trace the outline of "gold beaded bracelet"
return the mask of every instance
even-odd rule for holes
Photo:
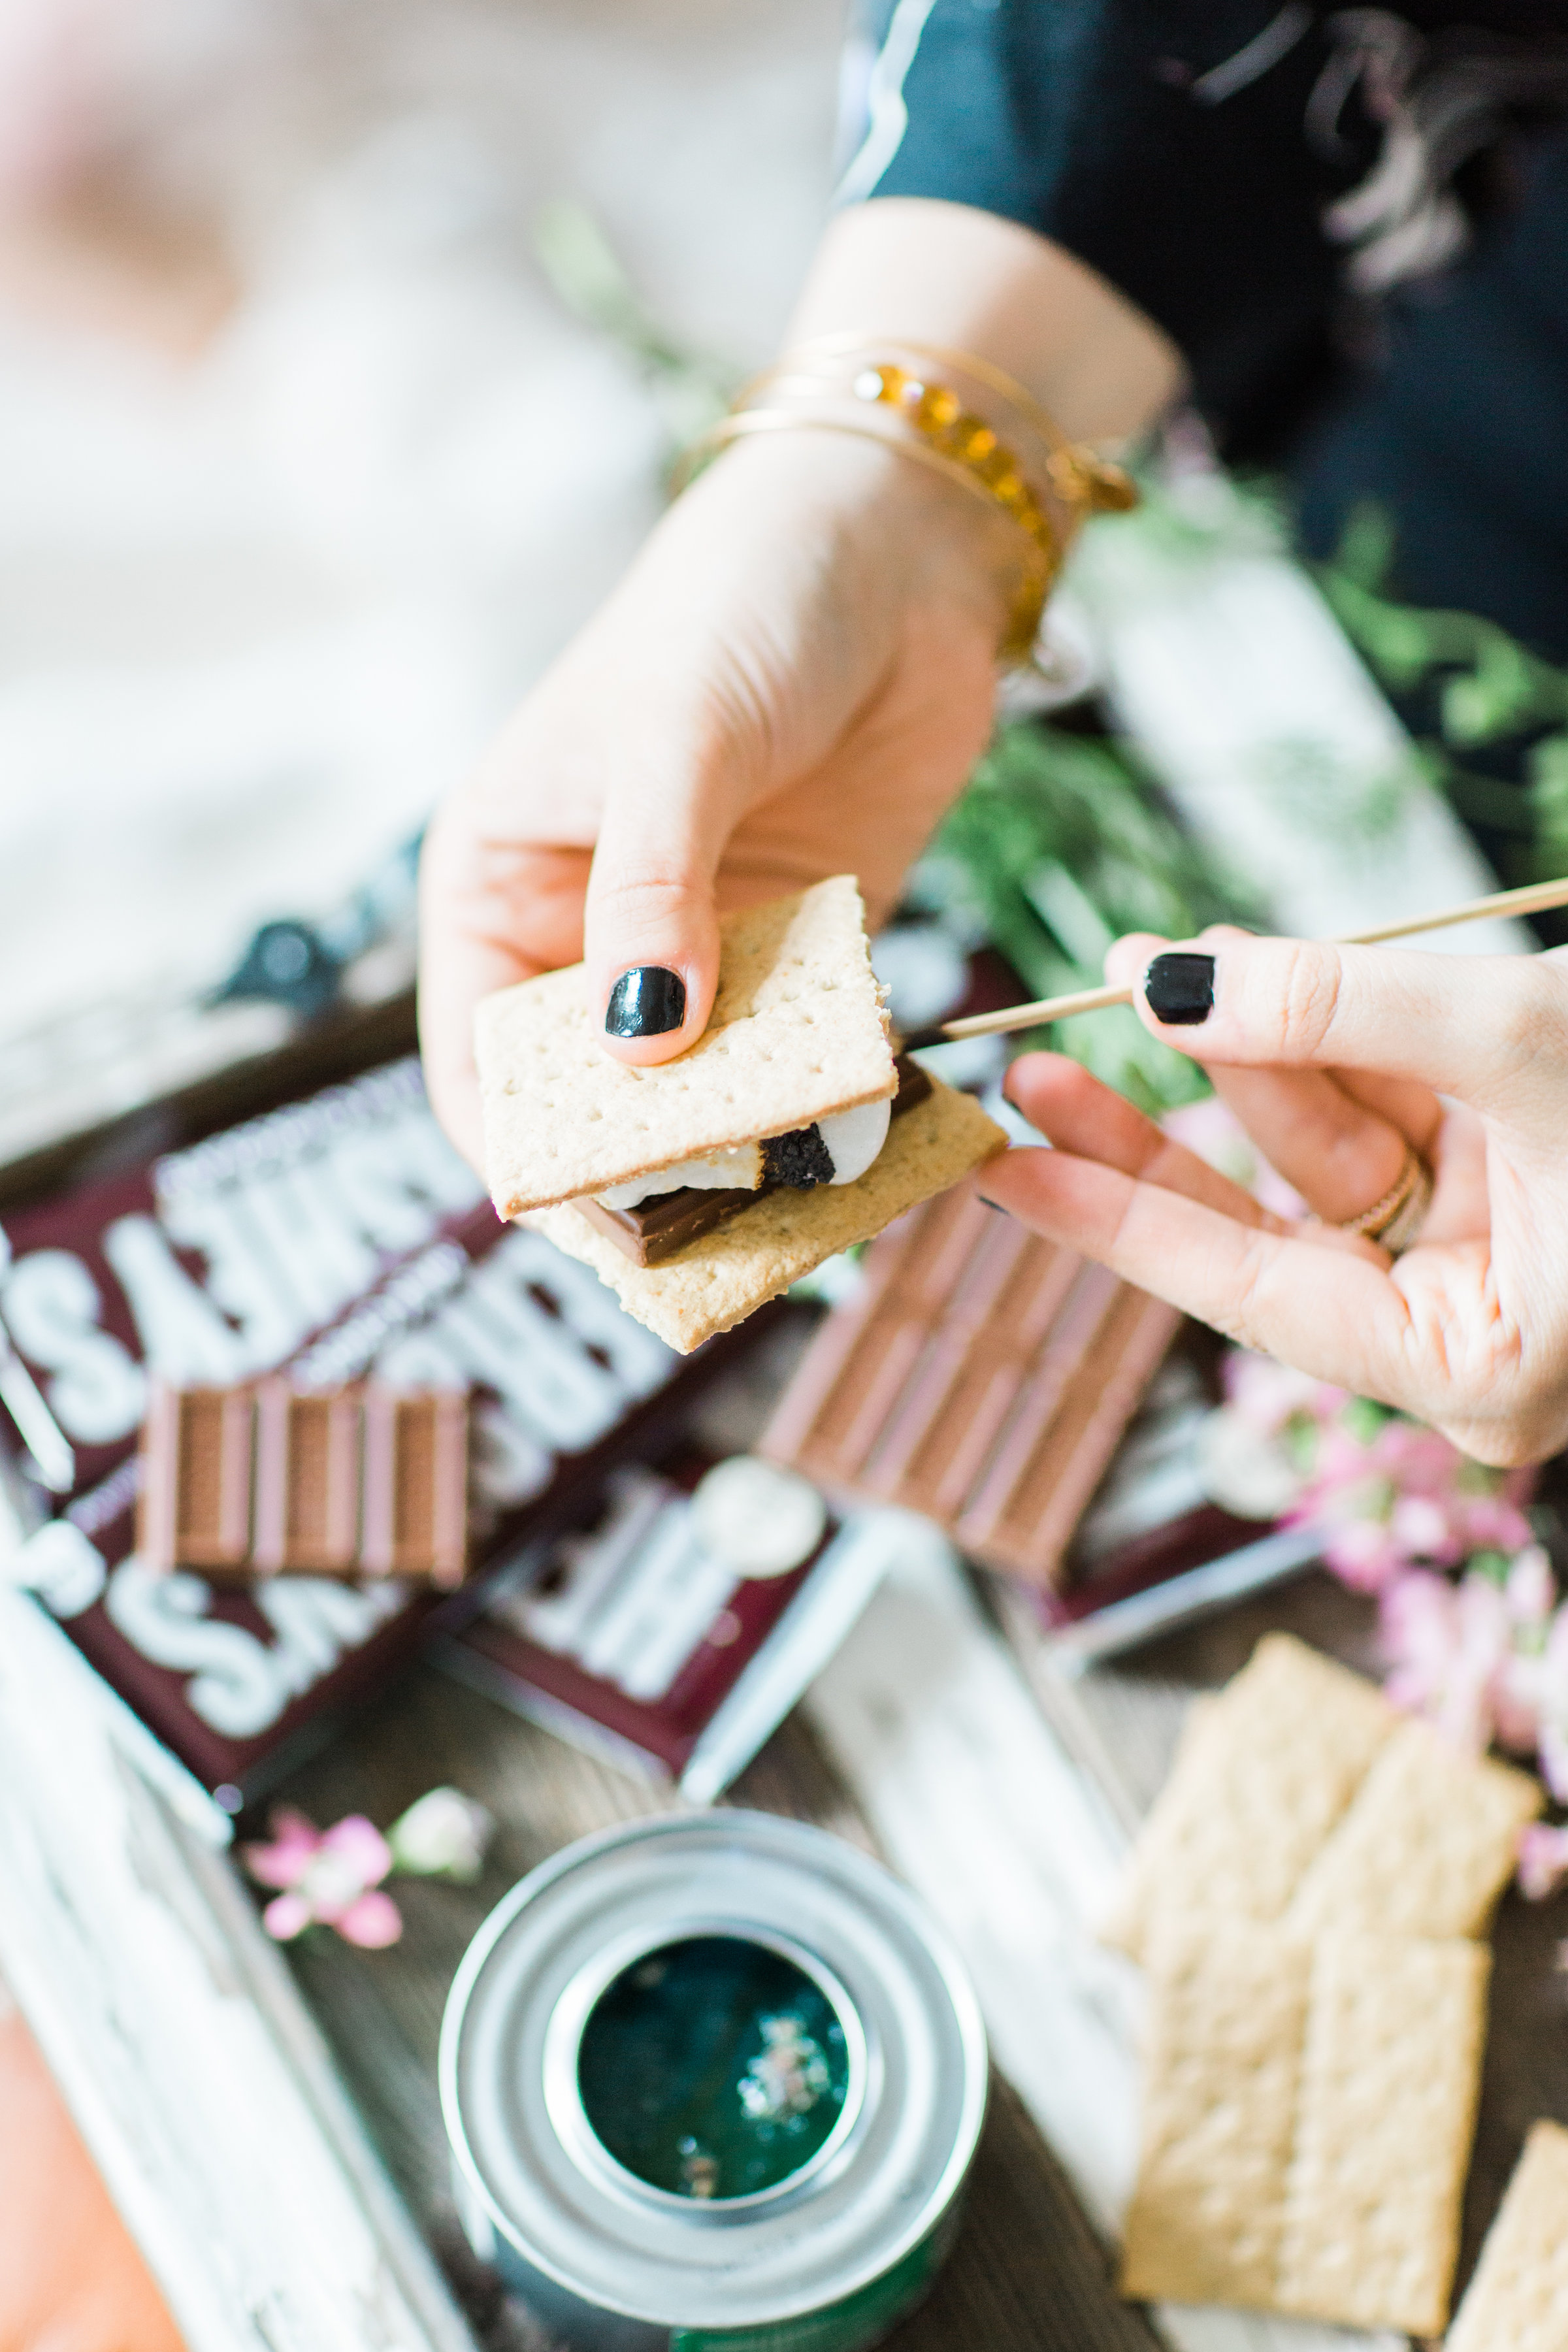
[[[691,446],[677,471],[675,488],[683,488],[703,463],[736,439],[805,426],[874,438],[952,479],[1017,524],[1026,541],[1025,567],[998,657],[1014,666],[1030,660],[1047,596],[1079,527],[1094,511],[1127,509],[1137,503],[1137,489],[1124,471],[1067,438],[1021,385],[978,355],[913,343],[869,343],[863,338],[837,337],[799,348],[744,387],[729,415]],[[1007,439],[984,409],[999,409]],[[765,392],[770,404],[754,404]]]

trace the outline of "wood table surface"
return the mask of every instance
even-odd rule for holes
[[[453,2204],[437,2087],[437,2051],[443,2005],[464,1948],[488,1912],[520,1875],[574,1838],[613,1823],[668,1811],[667,1797],[580,1752],[430,1668],[417,1668],[279,1792],[323,1822],[356,1810],[384,1822],[431,1786],[448,1782],[481,1799],[500,1822],[482,1881],[469,1889],[435,1882],[397,1882],[405,1925],[403,1941],[388,1952],[360,1952],[322,1930],[293,1951],[297,1975],[381,2151],[486,2347],[542,2347],[544,2340],[467,2249]],[[1145,2352],[1158,2342],[1141,2315],[1114,2295],[1108,2252],[1097,2242],[1059,2167],[1009,2086],[996,2075],[959,2241],[930,2298],[889,2340],[900,2352]],[[729,1801],[810,1821],[875,1851],[852,1799],[799,1714],[784,1726],[731,1791]]]
[[[405,1935],[392,1951],[363,1954],[321,1930],[292,1951],[298,1977],[392,2173],[449,2276],[483,2346],[542,2351],[544,2339],[466,2248],[453,2202],[437,2091],[437,2049],[444,2000],[465,1947],[490,1908],[520,1875],[577,1835],[668,1810],[668,1793],[628,1778],[426,1666],[416,1667],[279,1791],[322,1822],[358,1810],[384,1823],[432,1785],[450,1782],[482,1800],[500,1824],[482,1880],[467,1889],[438,1882],[399,1881]],[[1061,2167],[1007,2083],[997,2074],[956,2249],[930,2298],[890,2338],[900,2352],[1134,2352],[1162,2340],[1145,2315],[1115,2296],[1110,2252],[1098,2241]],[[1047,1717],[1121,1811],[1141,1814],[1161,1785],[1186,1702],[1239,1667],[1261,1632],[1280,1625],[1370,1670],[1375,1622],[1371,1608],[1318,1573],[1044,1694]],[[1468,2274],[1531,2121],[1548,2113],[1568,2123],[1568,1981],[1555,1959],[1568,1931],[1568,1897],[1532,1906],[1510,1893],[1499,1914],[1489,2033],[1480,2116],[1467,2203],[1460,2280]],[[727,1800],[814,1822],[873,1852],[877,1846],[853,1796],[799,1711],[770,1741]]]

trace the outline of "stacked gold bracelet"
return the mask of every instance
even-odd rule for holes
[[[854,337],[834,337],[799,348],[743,388],[728,415],[693,444],[677,470],[678,489],[726,445],[749,436],[808,426],[874,438],[940,473],[1008,517],[1025,537],[1025,564],[998,657],[1010,664],[1026,663],[1033,651],[1047,598],[1081,523],[1094,511],[1124,510],[1137,503],[1137,489],[1122,469],[1068,440],[1024,387],[979,355],[917,343]]]

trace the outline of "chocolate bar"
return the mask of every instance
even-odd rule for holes
[[[827,1316],[778,1406],[760,1450],[801,1470],[836,1496],[913,1508],[937,1521],[973,1558],[1039,1584],[1058,1581],[1068,1543],[1182,1320],[1178,1312],[956,1192],[923,1205],[871,1244],[863,1290]]]
[[[635,1263],[645,1267],[665,1263],[689,1243],[713,1230],[721,1222],[781,1186],[807,1190],[832,1179],[832,1162],[817,1128],[811,1127],[763,1141],[763,1182],[755,1190],[686,1187],[650,1198],[630,1209],[610,1209],[595,1199],[583,1197],[573,1205]],[[891,1117],[897,1118],[930,1095],[931,1080],[916,1062],[901,1055],[896,1064],[900,1086],[891,1104]]]
[[[399,1392],[381,1383],[358,1383],[312,1394],[277,1377],[227,1390],[153,1388],[142,1441],[138,1546],[144,1565],[159,1570],[184,1568],[268,1576],[279,1573],[416,1577],[445,1590],[462,1582],[468,1552],[468,1399],[460,1391]]]
[[[631,1209],[611,1209],[591,1197],[581,1198],[574,1204],[582,1215],[606,1234],[633,1263],[647,1266],[665,1263],[689,1243],[710,1232],[726,1217],[757,1200],[765,1187],[754,1190],[685,1187],[666,1194],[653,1196]]]

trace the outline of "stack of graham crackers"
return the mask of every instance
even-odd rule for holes
[[[1151,1993],[1142,2162],[1126,2230],[1123,2291],[1133,2296],[1244,2307],[1429,2336],[1446,2326],[1484,2044],[1490,1915],[1514,1864],[1520,1831],[1542,1808],[1542,1789],[1528,1774],[1461,1754],[1390,1707],[1371,1685],[1286,1635],[1268,1636],[1218,1697],[1197,1704],[1169,1780],[1135,1848],[1124,1893],[1105,1936],[1146,1966]]]

